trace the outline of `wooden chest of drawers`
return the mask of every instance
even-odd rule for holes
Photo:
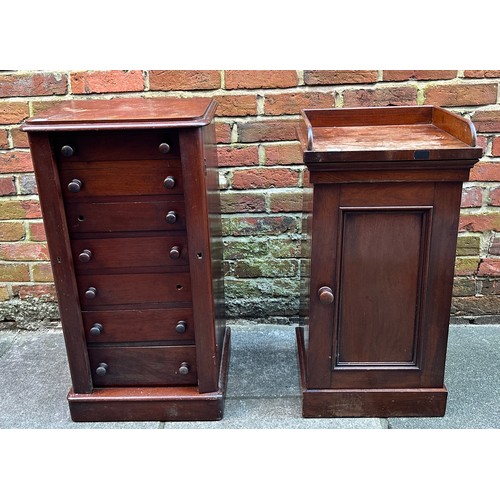
[[[28,133],[46,231],[72,380],[72,386],[68,398],[72,418],[76,421],[123,420],[214,420],[222,418],[228,359],[230,331],[225,327],[217,163],[213,119],[216,102],[204,98],[182,99],[165,98],[74,101],[63,102],[24,123],[23,129]]]
[[[306,235],[302,314],[302,324],[297,333],[303,388],[303,414],[307,417],[343,417],[440,416],[445,412],[447,390],[443,383],[462,183],[468,179],[469,170],[483,154],[481,148],[475,147],[475,131],[471,122],[445,110],[430,106],[305,110],[300,135],[305,162],[310,174],[311,188],[306,200]]]

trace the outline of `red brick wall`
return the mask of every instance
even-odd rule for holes
[[[58,100],[136,96],[211,96],[219,102],[216,119],[222,202],[228,311],[232,317],[245,317],[265,321],[297,316],[298,302],[301,215],[301,187],[307,182],[294,129],[301,108],[436,104],[471,118],[477,127],[479,145],[484,148],[484,156],[472,172],[470,181],[464,187],[457,255],[453,315],[500,319],[500,70],[359,70],[319,71],[309,70],[251,71],[229,70],[183,71],[62,71],[0,71],[0,320],[14,320],[11,303],[22,304],[38,299],[54,302],[54,293],[42,222],[26,136],[18,130],[24,119]]]

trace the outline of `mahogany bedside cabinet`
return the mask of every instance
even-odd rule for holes
[[[217,160],[213,119],[216,102],[207,98],[127,99],[109,100],[78,100],[62,102],[25,122],[23,129],[28,133],[58,300],[72,384],[67,398],[73,421],[184,420],[215,420],[222,419],[231,330],[225,327]]]
[[[361,108],[303,110],[299,132],[304,162],[310,174],[310,186],[305,195],[304,267],[300,326],[296,329],[302,385],[303,417],[351,417],[442,416],[445,412],[447,395],[444,374],[462,184],[468,180],[469,170],[483,154],[481,148],[475,146],[475,129],[470,121],[438,107],[416,106],[410,107]]]

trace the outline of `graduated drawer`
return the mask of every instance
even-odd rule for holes
[[[178,137],[176,131],[160,130],[107,131],[71,132],[58,134],[53,140],[53,146],[59,164],[64,165],[68,163],[82,161],[119,160],[148,159],[166,159],[179,156]]]
[[[182,194],[183,190],[182,172],[179,160],[174,159],[169,161],[163,160],[108,161],[83,163],[75,162],[60,168],[61,185],[64,198],[68,201],[78,200],[86,197],[109,196]]]
[[[184,203],[180,197],[159,201],[102,202],[78,203],[66,203],[66,212],[69,231],[74,233],[91,232],[118,232],[122,231],[179,230],[185,229],[185,210]],[[175,217],[175,222],[169,222],[167,218],[172,212]]]
[[[77,281],[81,305],[84,310],[92,309],[96,306],[166,303],[179,302],[191,302],[191,286],[189,273],[155,273],[149,274],[83,275],[77,276]]]
[[[173,309],[151,309],[108,311],[86,311],[82,312],[86,338],[89,343],[147,341],[175,341],[188,343],[194,341],[194,327],[192,311],[190,308],[177,308]]]
[[[176,267],[188,265],[187,240],[185,234],[180,235],[128,237],[93,239],[73,239],[71,243],[74,264],[77,272],[97,271],[107,269],[138,268],[147,267],[172,266]]]
[[[192,385],[197,384],[196,355],[195,346],[143,346],[139,347],[123,346],[101,347],[88,347],[89,359],[93,382],[96,387],[119,386],[152,386],[175,385]]]

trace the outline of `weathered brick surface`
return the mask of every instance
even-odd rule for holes
[[[471,118],[478,132],[477,144],[486,154],[471,172],[470,181],[463,187],[454,288],[453,314],[460,316],[483,315],[500,318],[500,275],[500,103],[499,96],[500,70],[292,70],[219,70],[5,71],[0,73],[0,267],[0,302],[3,306],[11,300],[27,304],[33,301],[51,305],[51,318],[57,309],[40,208],[27,137],[19,128],[25,118],[51,107],[56,100],[123,97],[128,92],[147,97],[151,94],[213,97],[218,103],[215,124],[219,170],[222,194],[221,201],[227,310],[230,316],[266,321],[273,318],[288,320],[298,312],[303,186],[308,186],[309,174],[302,164],[302,153],[295,132],[303,108],[437,104]]]

